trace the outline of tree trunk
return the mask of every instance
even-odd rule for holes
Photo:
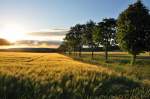
[[[73,48],[74,56],[76,56],[75,47]]]
[[[80,46],[79,49],[79,56],[80,58],[82,53],[80,52],[82,52],[82,48]]]
[[[105,50],[105,62],[108,62],[108,45],[106,43]]]
[[[132,55],[131,65],[134,65],[136,61],[136,54]]]
[[[94,57],[94,51],[92,49],[92,60]]]
[[[91,48],[92,56],[92,60],[94,57],[94,53],[93,44]]]
[[[72,54],[71,51],[68,51],[68,54],[71,55]]]
[[[107,63],[108,59],[108,52],[106,47],[105,49],[105,60]]]

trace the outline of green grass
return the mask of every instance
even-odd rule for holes
[[[77,61],[69,57],[60,54],[54,53],[49,54],[47,53],[8,53],[0,52],[0,63],[1,61],[0,68],[0,99],[90,99],[113,98],[122,98],[120,97],[129,98],[144,98],[146,99],[150,98],[150,88],[149,84],[144,83],[139,80],[123,75],[119,72],[115,71],[117,70],[108,68],[109,66],[106,67]]]
[[[149,53],[143,53],[137,56],[136,64],[133,66],[131,66],[130,61],[131,55],[127,54],[129,53],[123,52],[109,52],[109,59],[107,63],[105,61],[104,52],[95,52],[94,59],[91,59],[91,53],[89,52],[83,52],[82,55],[82,57],[78,57],[78,56],[73,54],[68,56],[71,57],[76,60],[81,61],[86,63],[95,64],[99,66],[101,66],[105,67],[110,68],[110,69],[120,73],[125,76],[126,76],[136,79],[144,81],[149,81],[150,83],[150,58]]]

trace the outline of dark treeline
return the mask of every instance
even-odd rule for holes
[[[11,45],[11,43],[5,39],[1,38],[0,39],[0,46],[5,45]]]
[[[94,51],[97,51],[97,49],[101,49],[98,51],[105,51],[105,57],[107,62],[108,58],[108,51],[112,51],[113,49],[117,48],[117,50],[119,49],[117,44],[115,40],[116,36],[116,20],[113,18],[104,18],[102,22],[96,23],[91,20],[89,21],[85,24],[76,24],[75,26],[70,28],[70,30],[66,36],[62,44],[59,48],[61,50],[65,52],[69,52],[71,55],[71,52],[79,52],[79,54],[77,55],[81,56],[82,51],[90,51],[92,52],[91,56],[93,59],[94,55]]]
[[[76,52],[80,53],[77,55],[82,56],[82,53],[83,49],[88,48],[92,53],[91,57],[94,58],[93,53],[97,48],[102,47],[105,53],[105,58],[107,62],[108,60],[108,52],[111,48],[115,47],[117,48],[118,46],[125,51],[130,52],[128,53],[132,55],[132,62],[131,60],[132,65],[135,63],[136,57],[139,53],[146,51],[149,52],[150,50],[150,16],[149,11],[143,4],[140,0],[138,0],[136,3],[132,4],[119,15],[118,19],[110,18],[105,18],[100,22],[96,23],[91,20],[89,21],[85,24],[76,24],[75,26],[71,27],[69,32],[67,33],[65,38],[62,44],[59,48],[61,51],[70,53],[71,55],[71,52]]]
[[[59,51],[55,48],[9,48],[7,49],[0,49],[0,52],[30,52],[35,53],[33,52],[38,53],[54,53]]]

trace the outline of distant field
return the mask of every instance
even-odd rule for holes
[[[127,75],[126,74],[122,75],[122,72],[116,71],[116,70],[99,64],[97,65],[82,62],[74,60],[71,58],[60,54],[54,53],[30,53],[0,52],[0,99],[92,99],[105,97],[106,98],[110,98],[114,97],[115,98],[119,97],[130,98],[150,98],[150,88],[148,76],[150,75],[143,76],[145,79],[138,79],[134,77]],[[85,55],[84,53],[83,57],[86,56],[88,60],[90,56]],[[141,71],[141,69],[145,67],[139,67]],[[98,54],[96,57],[100,56]],[[122,53],[118,54],[121,55]]]

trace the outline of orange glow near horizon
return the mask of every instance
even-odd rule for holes
[[[33,30],[29,29],[29,30],[25,27],[21,25],[12,23],[11,24],[9,23],[7,24],[3,24],[2,28],[1,26],[0,29],[0,38],[6,39],[7,40],[12,43],[15,43],[16,41],[23,40],[37,40],[44,41],[49,40],[58,41],[62,41],[65,36],[66,35],[60,35],[62,36],[56,35],[58,34],[56,33],[57,34],[55,35],[50,35],[50,34],[46,36],[42,35],[33,35],[29,33],[36,32],[40,32],[44,34],[46,32],[52,33],[50,32],[58,32],[58,30],[50,29],[49,29],[41,30],[43,29],[39,30]]]

